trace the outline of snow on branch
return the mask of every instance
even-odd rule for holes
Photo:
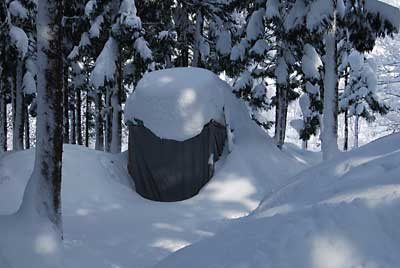
[[[104,82],[109,81],[114,81],[114,75],[116,71],[116,63],[118,55],[118,46],[114,38],[110,37],[106,43],[102,51],[96,61],[95,67],[91,75],[91,80],[93,85],[97,88],[104,86]]]
[[[395,27],[396,31],[400,31],[400,9],[395,7],[391,5],[378,0],[363,0],[365,1],[364,8],[367,12],[378,15],[382,18],[389,22]]]

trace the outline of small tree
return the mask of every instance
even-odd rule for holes
[[[364,55],[355,50],[349,55],[350,74],[349,81],[340,98],[339,106],[342,111],[347,110],[348,112],[347,117],[355,117],[354,136],[354,147],[357,148],[359,144],[359,120],[361,116],[370,123],[376,119],[373,113],[385,114],[389,111],[389,107],[382,102],[375,93],[377,84],[376,74],[366,60]]]

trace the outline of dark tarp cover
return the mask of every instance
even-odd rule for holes
[[[147,128],[141,124],[130,124],[129,129],[129,156],[128,169],[135,182],[136,191],[145,198],[157,201],[163,201],[167,202],[184,200],[196,195],[205,184],[209,181],[213,174],[214,168],[214,164],[219,158],[223,150],[227,136],[225,127],[215,121],[211,121],[204,128],[200,134],[190,139],[183,141],[178,141],[159,138]]]

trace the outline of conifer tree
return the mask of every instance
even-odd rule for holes
[[[234,92],[237,97],[241,98],[248,103],[251,108],[251,117],[261,126],[267,129],[271,127],[271,122],[262,117],[263,112],[271,108],[271,102],[267,97],[267,90],[266,77],[274,77],[274,68],[272,51],[274,47],[270,41],[272,36],[266,29],[267,22],[265,18],[265,1],[255,5],[248,3],[249,13],[244,24],[235,35],[238,35],[239,38],[234,37],[236,43],[232,48],[230,55],[230,67],[228,71],[229,76],[236,77],[233,87]]]
[[[153,59],[152,53],[146,41],[143,37],[141,20],[137,15],[137,11],[133,1],[123,0],[115,11],[112,21],[113,23],[110,29],[109,36],[100,54],[97,58],[95,66],[92,73],[91,79],[96,89],[110,85],[110,92],[106,96],[106,106],[108,110],[108,116],[106,120],[106,127],[110,132],[106,132],[106,141],[110,138],[109,146],[112,153],[117,153],[121,151],[122,126],[122,103],[125,98],[125,82],[134,84],[137,83]],[[127,60],[134,62],[135,69],[131,72],[125,68]],[[106,143],[106,151],[107,149],[107,141]]]
[[[347,117],[355,117],[354,134],[354,147],[357,148],[359,144],[359,121],[360,117],[365,119],[366,121],[371,122],[376,119],[373,113],[385,114],[389,111],[389,107],[382,102],[375,93],[377,85],[377,79],[374,71],[366,60],[364,55],[355,50],[349,55],[350,74],[349,81],[340,98],[339,106],[342,111],[347,110],[348,112]]]
[[[142,26],[144,30],[144,38],[149,44],[152,50],[156,69],[170,68],[174,66],[174,61],[178,55],[177,54],[175,49],[177,45],[177,34],[173,15],[175,9],[173,0],[157,0],[155,1],[146,1],[137,6],[137,14],[140,18],[142,22]]]

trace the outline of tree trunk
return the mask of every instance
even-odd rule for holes
[[[182,49],[182,61],[181,66],[184,67],[188,67],[189,65],[189,49],[187,33],[185,33],[184,42],[184,47]]]
[[[30,127],[29,116],[28,107],[27,105],[23,105],[25,106],[24,108],[25,120],[24,118],[25,128],[25,149],[30,149]]]
[[[349,136],[348,119],[348,109],[346,109],[344,113],[344,145],[343,150],[346,151],[348,150],[349,146],[348,147]],[[348,85],[349,79],[349,71],[347,67],[346,69],[344,79],[344,84],[345,82],[344,88],[346,89]]]
[[[358,148],[359,146],[359,117],[357,114],[355,117],[354,134],[354,148]]]
[[[121,153],[122,127],[122,115],[121,100],[123,92],[123,76],[122,63],[118,61],[117,68],[117,83],[115,87],[111,97],[112,117],[112,128],[111,149],[111,153]]]
[[[24,142],[24,103],[23,80],[23,61],[18,58],[16,66],[15,89],[15,106],[13,111],[14,113],[13,118],[14,116],[13,133],[13,150],[16,151],[23,150],[24,148],[23,144]]]
[[[95,120],[96,127],[95,125],[96,131],[96,137],[95,150],[103,151],[104,149],[104,129],[103,124],[104,126],[103,111],[103,104],[102,95],[100,91],[96,94],[95,104],[96,108],[96,122]]]
[[[302,149],[306,151],[308,148],[308,141],[307,140],[303,140],[302,143]]]
[[[72,142],[70,143],[75,145],[77,143],[76,134],[77,133],[76,128],[76,101],[74,101],[72,108],[71,112],[70,110],[71,116],[71,130],[70,135],[71,133],[71,138],[70,141]]]
[[[63,96],[63,116],[64,114],[63,123],[64,123],[63,128],[63,132],[64,136],[63,138],[63,142],[67,144],[70,143],[70,138],[69,127],[70,129],[69,122],[69,96],[68,73],[68,69],[69,69],[67,64],[64,64],[64,77]]]
[[[349,134],[348,123],[348,111],[346,110],[344,114],[344,147],[344,151],[347,151],[348,149]]]
[[[62,50],[63,46],[62,37],[63,1],[47,0],[40,0],[38,3],[38,12],[37,33],[43,33],[38,35],[37,47],[38,55],[38,66],[37,107],[37,121],[36,154],[34,169],[25,192],[20,212],[47,218],[53,223],[61,239],[62,238],[61,193],[62,150],[63,142],[63,111],[62,107],[63,93],[63,55]]]
[[[203,23],[203,17],[202,13],[200,9],[198,9],[196,15],[196,25],[195,30],[194,41],[193,56],[192,67],[198,67],[200,64],[200,45],[202,33]]]
[[[335,10],[332,28],[325,34],[325,49],[326,53],[324,61],[325,68],[324,89],[323,115],[322,144],[323,159],[326,160],[332,159],[338,151],[337,137],[338,119],[338,87],[337,62],[336,27],[336,12]]]
[[[288,95],[287,90],[284,86],[277,84],[277,88],[276,92],[277,96],[276,113],[275,134],[275,140],[279,149],[282,149],[283,146],[285,141],[287,123],[288,103]]]
[[[112,131],[112,114],[111,101],[112,89],[109,84],[108,86],[107,84],[106,91],[106,114],[106,122],[105,127],[106,125],[105,132],[105,150],[106,152],[110,152],[111,151]]]
[[[181,50],[181,59],[180,66],[183,67],[188,67],[189,65],[189,50],[188,29],[190,22],[187,12],[180,7],[182,14],[182,16],[184,16],[180,22],[180,26],[181,30],[180,35],[182,36],[181,41],[182,39]]]
[[[89,88],[88,86],[86,97],[86,102],[85,119],[85,146],[88,147],[89,147],[89,143],[90,125],[90,95]]]
[[[76,132],[77,142],[79,145],[83,145],[82,128],[82,117],[81,108],[82,103],[81,94],[81,89],[77,87],[76,92]]]
[[[3,90],[3,85],[1,80],[0,82],[0,153],[3,152],[7,151],[7,108],[5,98],[5,94]]]
[[[166,69],[173,68],[172,59],[171,55],[165,55],[164,59],[165,67]]]

